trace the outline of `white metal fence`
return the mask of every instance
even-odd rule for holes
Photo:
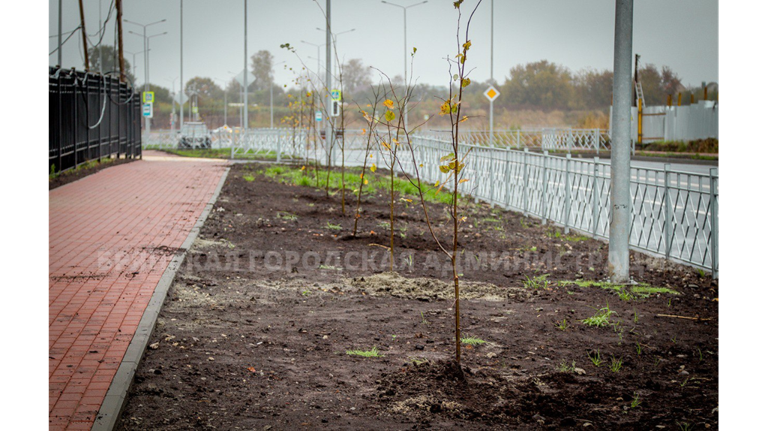
[[[484,201],[529,215],[599,238],[608,238],[611,214],[610,197],[610,162],[602,162],[596,157],[592,160],[556,156],[548,154],[468,145],[461,144],[459,153],[468,155],[465,161],[464,175],[469,181],[460,185],[460,191]],[[630,244],[633,248],[709,270],[716,276],[718,267],[717,254],[718,174],[716,168],[711,169],[709,175],[671,170],[668,165],[663,169],[632,167],[630,184],[632,204],[632,223],[630,231]],[[439,170],[440,158],[450,152],[450,143],[432,138],[416,136],[413,142],[421,177],[428,183],[446,178]],[[414,175],[414,166],[404,164],[409,174]]]
[[[513,145],[498,147],[474,145],[470,142],[485,142],[481,132],[469,132],[463,135],[469,142],[460,144],[460,154],[468,154],[463,172],[468,181],[460,185],[460,191],[480,200],[563,226],[597,238],[608,238],[610,216],[610,162],[550,154],[548,150],[540,152],[528,151],[533,145],[522,145],[523,150],[510,149]],[[709,270],[717,277],[718,267],[718,173],[715,167],[707,174],[671,170],[667,164],[664,169],[631,167],[632,224],[630,231],[630,245],[635,249]],[[213,148],[230,148],[235,157],[251,154],[270,154],[278,161],[287,158],[318,160],[322,165],[328,162],[324,138],[298,129],[251,129],[245,138],[239,134],[221,134],[213,139]],[[436,138],[433,133],[411,136],[420,176],[427,184],[446,179],[439,169],[440,158],[451,152],[449,140]],[[349,130],[344,133],[345,145],[344,161],[347,166],[363,165],[367,136],[360,130]],[[589,145],[599,141],[605,133],[593,131],[573,134],[584,143],[588,137],[595,137]],[[160,145],[174,145],[165,134],[153,134],[153,143]],[[402,166],[409,175],[415,175],[415,166],[411,160],[402,160]],[[341,153],[337,148],[332,156],[331,165],[341,164]],[[543,143],[545,134],[540,132],[539,137]],[[373,155],[378,165],[378,150]],[[567,147],[568,141],[558,138]]]

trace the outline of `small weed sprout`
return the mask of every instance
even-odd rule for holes
[[[706,272],[702,269],[697,269],[698,274],[700,277],[701,278],[705,278],[706,274]]]
[[[638,342],[636,342],[636,351],[638,356],[640,356],[642,352],[642,347],[640,343]]]
[[[549,287],[549,280],[547,280],[549,274],[544,274],[531,278],[529,278],[526,274],[525,278],[527,279],[523,283],[524,287],[528,289],[545,289]]]
[[[688,431],[691,429],[691,425],[689,423],[685,422],[682,423],[678,422],[677,423],[681,431]]]
[[[428,325],[429,323],[426,319],[423,312],[420,312],[421,318],[421,323],[425,325]]]
[[[564,331],[568,328],[568,324],[566,319],[563,319],[563,321],[556,324],[556,326],[559,330]]]
[[[594,366],[599,367],[602,365],[603,361],[600,354],[599,349],[593,354],[594,353],[589,353],[588,356]]]
[[[639,395],[638,393],[634,393],[634,396],[632,402],[631,400],[630,408],[632,408],[633,409],[638,407],[641,403],[641,402],[639,399]]]
[[[588,326],[604,327],[610,324],[610,316],[616,312],[609,309],[609,305],[607,303],[606,307],[599,309],[596,314],[590,317],[581,321]]]
[[[333,224],[329,221],[328,220],[326,227],[327,229],[335,231],[339,231],[342,229],[341,225]]]
[[[242,176],[243,180],[244,180],[248,182],[253,182],[255,179],[256,178],[252,175],[244,175]]]
[[[277,214],[277,218],[280,219],[288,221],[294,221],[298,220],[298,216],[295,215],[290,213],[284,212],[278,212]]]
[[[630,301],[634,299],[633,295],[629,292],[623,289],[618,293],[618,295],[620,300],[629,302]]]
[[[570,373],[574,372],[576,367],[575,365],[575,361],[572,361],[571,365],[568,365],[566,361],[564,359],[557,368],[558,371],[562,373]]]
[[[612,356],[611,357],[611,361],[610,370],[613,372],[617,373],[621,370],[622,366],[622,359],[618,359]]]

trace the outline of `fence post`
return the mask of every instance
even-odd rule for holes
[[[525,147],[523,155],[523,185],[524,183],[523,192],[523,213],[526,218],[528,215],[528,153],[529,151],[527,147]]]
[[[718,215],[718,210],[716,186],[717,180],[717,168],[710,168],[710,250],[712,269],[712,276],[714,279],[718,279],[719,265],[719,258],[718,251],[719,246],[718,241],[719,236]]]
[[[592,207],[592,225],[593,223],[592,231],[594,236],[597,236],[599,213],[599,198],[598,194],[599,190],[598,185],[599,159],[598,157],[594,157],[593,176]]]
[[[669,259],[671,252],[671,245],[673,233],[672,220],[672,212],[670,195],[669,176],[670,164],[664,164],[664,205],[665,209],[664,213],[665,219],[664,227],[665,247],[666,248],[665,253],[666,258]]]
[[[495,188],[494,186],[496,181],[495,177],[494,162],[495,158],[494,157],[496,151],[491,149],[492,150],[488,150],[489,154],[489,164],[490,162],[489,171],[489,177],[490,181],[489,188],[489,201],[491,205],[491,208],[494,208],[494,196]]]
[[[547,149],[543,152],[542,175],[542,225],[547,225],[548,203],[548,162],[549,158]]]
[[[74,66],[71,71],[72,81],[72,106],[73,116],[74,120],[72,124],[73,148],[74,163],[74,167],[78,167],[78,132],[77,134],[79,124],[78,119],[78,89],[77,82],[78,78]]]
[[[571,155],[567,153],[565,164],[565,192],[564,211],[565,209],[564,230],[565,234],[568,234],[570,231],[569,225],[571,208],[571,200],[570,173],[570,169]]]
[[[517,149],[520,149],[520,129],[517,129],[516,138],[516,145]]]
[[[281,163],[281,157],[282,141],[278,135],[277,144],[277,148],[276,146],[277,154],[277,163]]]
[[[510,209],[511,205],[512,190],[512,186],[510,178],[512,166],[512,150],[504,150],[504,158],[505,162],[504,169],[504,180],[505,188],[504,186],[505,193],[503,197],[503,205],[506,210]]]
[[[601,129],[597,128],[594,131],[594,139],[595,143],[596,153],[598,156],[600,153],[600,130]]]

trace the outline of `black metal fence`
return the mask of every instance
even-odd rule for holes
[[[83,163],[113,156],[128,158],[135,158],[141,155],[141,101],[138,93],[134,93],[128,84],[119,82],[118,77],[50,67],[49,75],[49,173],[56,173],[73,168]]]

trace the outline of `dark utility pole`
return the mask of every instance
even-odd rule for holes
[[[85,63],[84,68],[85,72],[89,71],[88,42],[87,41],[86,28],[84,16],[83,1],[79,0],[79,7],[81,22],[81,30],[83,42],[84,59]]]
[[[118,33],[118,57],[119,61],[120,81],[125,82],[124,66],[123,49],[123,41],[122,34],[123,36],[122,23],[122,0],[116,0],[117,19]]]

